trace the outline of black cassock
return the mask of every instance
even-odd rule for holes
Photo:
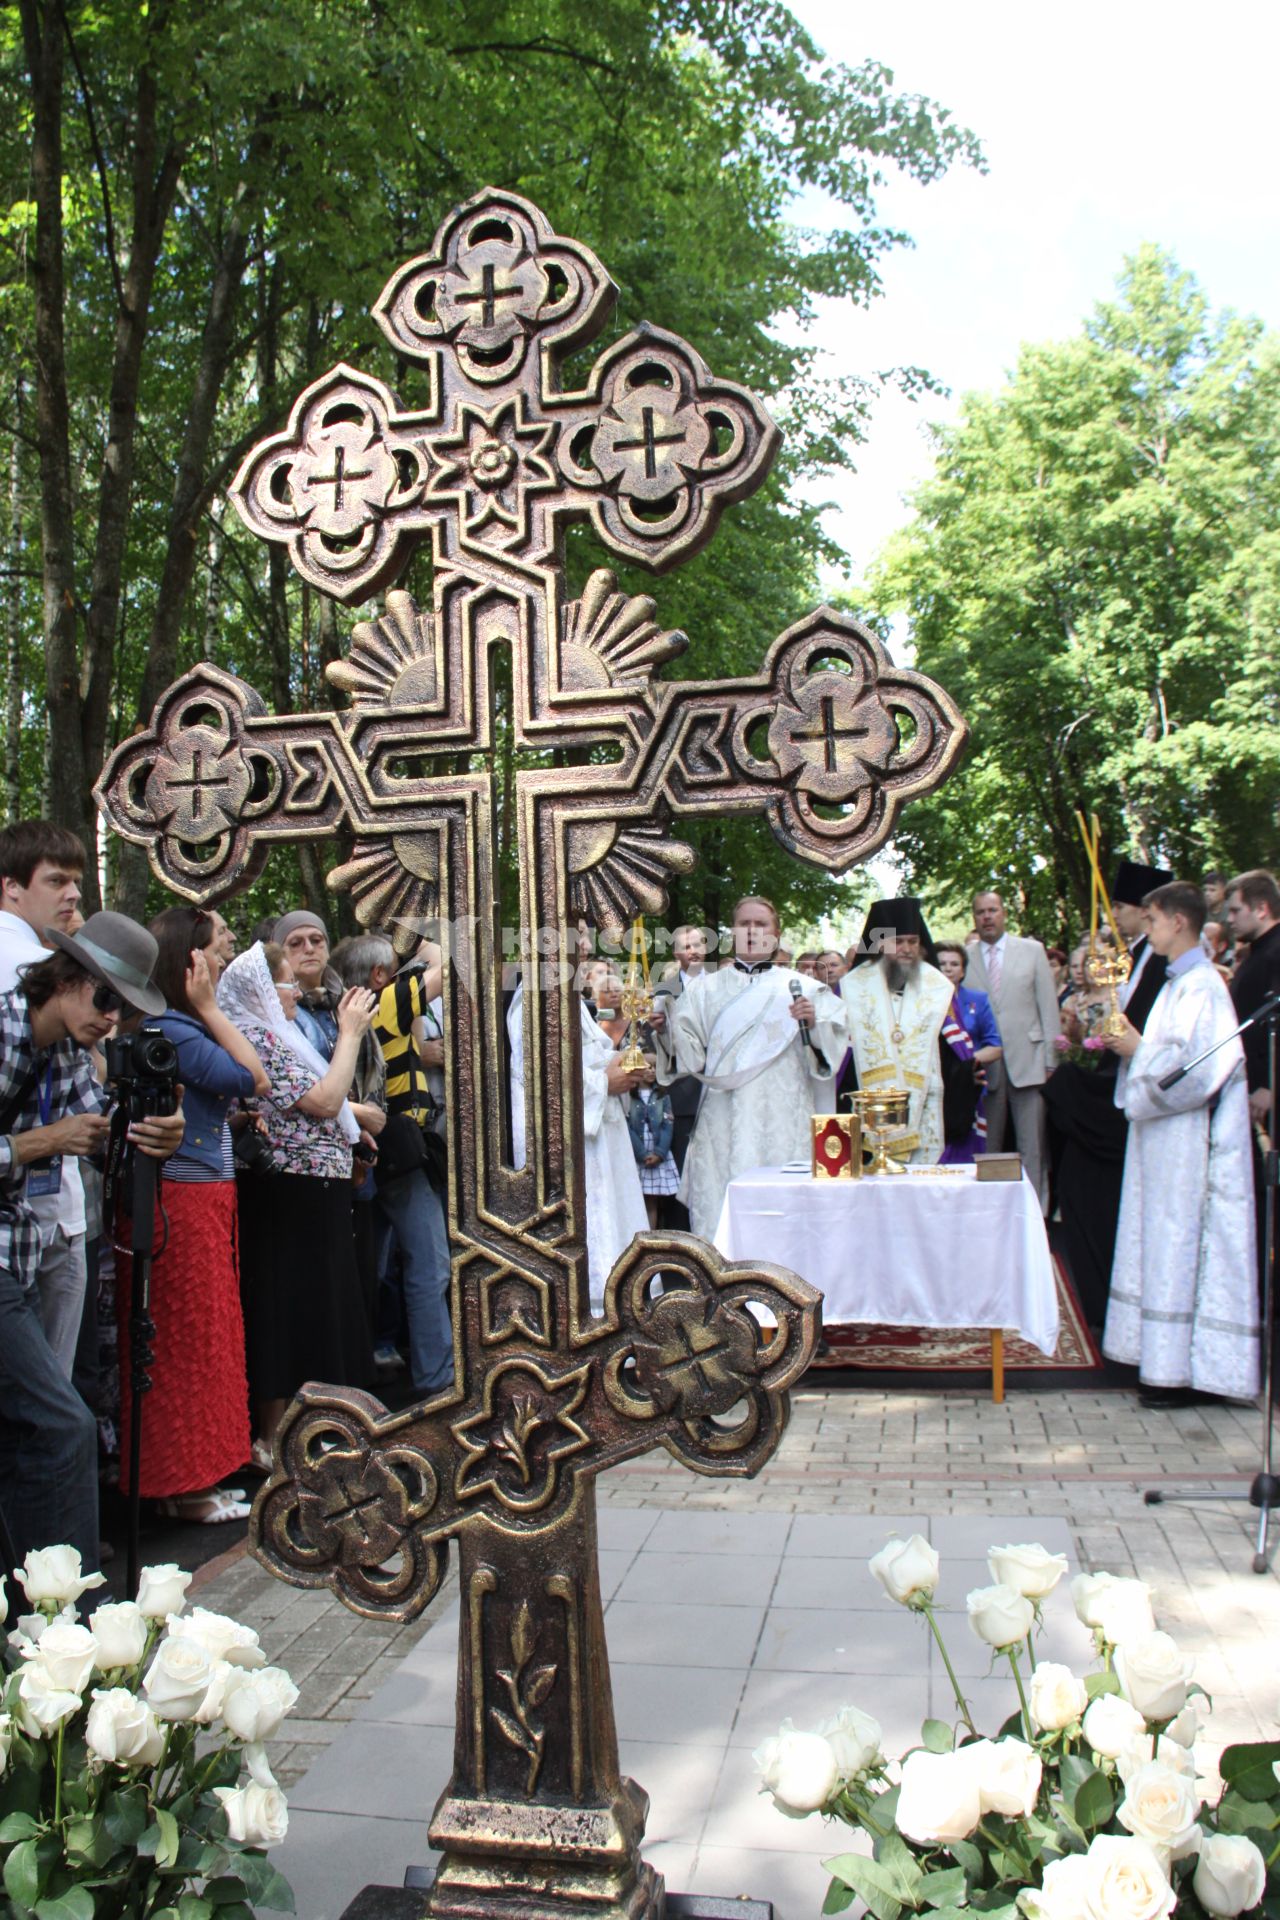
[[[1264,1001],[1280,990],[1280,927],[1273,927],[1255,943],[1230,983],[1230,991],[1238,1019],[1243,1021],[1251,1016]],[[1269,1087],[1268,1029],[1265,1022],[1242,1036],[1249,1093]],[[1264,1171],[1258,1136],[1253,1132],[1254,1177],[1261,1298],[1265,1201]]]
[[[1052,1133],[1057,1197],[1061,1216],[1066,1260],[1088,1326],[1098,1331],[1104,1325],[1119,1214],[1128,1122],[1114,1101],[1119,1058],[1107,1052],[1093,1068],[1065,1062],[1054,1070],[1043,1090]],[[1125,1009],[1127,1018],[1142,1032],[1167,973],[1167,960],[1150,953]],[[1141,959],[1147,943],[1142,939],[1133,950],[1135,965]]]

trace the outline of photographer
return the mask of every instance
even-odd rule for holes
[[[188,1123],[181,1148],[165,1168],[162,1239],[152,1267],[151,1315],[156,1329],[151,1391],[143,1403],[140,1494],[159,1499],[168,1517],[205,1525],[245,1518],[249,1509],[217,1483],[250,1459],[250,1436],[237,1244],[236,1193],[228,1115],[234,1101],[269,1091],[269,1080],[253,1047],[216,1005],[215,987],[222,970],[213,915],[182,905],[163,912],[149,923],[159,949],[154,978],[168,1005],[157,1024],[176,1049]],[[129,1433],[132,1416],[131,1367],[121,1366],[121,1487],[129,1492]],[[133,1261],[124,1253],[117,1266],[117,1304],[122,1353],[127,1351]]]
[[[40,1262],[41,1230],[29,1191],[56,1192],[64,1156],[87,1156],[106,1144],[111,1095],[96,1077],[90,1050],[110,1036],[123,1009],[153,1014],[163,1011],[163,996],[149,982],[157,955],[153,936],[122,915],[100,911],[76,935],[45,931],[57,951],[25,968],[18,989],[0,996],[0,1500],[19,1562],[30,1548],[65,1542],[79,1549],[84,1565],[95,1565],[99,1549],[95,1419],[59,1367],[40,1323],[34,1286]],[[181,1105],[174,1115],[135,1121],[127,1132],[138,1151],[160,1161],[170,1156],[183,1139]]]

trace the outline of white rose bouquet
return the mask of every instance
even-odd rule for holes
[[[268,1666],[254,1630],[200,1607],[184,1612],[190,1575],[171,1565],[143,1568],[136,1601],[102,1604],[80,1625],[75,1609],[104,1578],[82,1575],[79,1553],[60,1545],[29,1554],[16,1577],[31,1611],[18,1616],[0,1656],[0,1916],[62,1920],[250,1920],[253,1907],[294,1912],[293,1892],[265,1856],[287,1831],[287,1805],[270,1772],[265,1747],[299,1697],[287,1672]],[[10,1598],[0,1580],[0,1627],[7,1620]],[[1232,1865],[1224,1858],[1217,1879],[1229,1878]]]
[[[890,1599],[923,1615],[939,1646],[956,1700],[958,1722],[926,1720],[920,1745],[892,1764],[883,1755],[878,1724],[852,1706],[810,1733],[786,1724],[755,1753],[763,1788],[792,1819],[818,1812],[869,1834],[872,1854],[844,1853],[824,1863],[833,1876],[822,1911],[839,1914],[859,1898],[876,1920],[900,1920],[905,1910],[936,1920],[1165,1920],[1171,1913],[1225,1920],[1259,1911],[1280,1920],[1280,1741],[1229,1746],[1218,1762],[1224,1788],[1214,1807],[1204,1802],[1191,1749],[1200,1716],[1192,1663],[1156,1625],[1145,1585],[1104,1574],[1081,1576],[1071,1585],[1077,1616],[1094,1633],[1099,1669],[1083,1676],[1034,1656],[1042,1603],[1067,1573],[1066,1560],[1034,1545],[990,1549],[990,1584],[967,1595],[968,1625],[1009,1668],[1018,1706],[993,1739],[980,1738],[947,1651],[933,1603],[942,1572],[936,1552],[919,1538],[888,1545],[869,1565]]]

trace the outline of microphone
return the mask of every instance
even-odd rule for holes
[[[797,1021],[803,1044],[808,1049],[814,1054],[815,1060],[825,1072],[828,1064],[822,1051],[815,1047],[809,1028],[804,1022]],[[790,998],[793,1003],[805,997],[805,989],[802,980],[797,976],[792,976],[789,983]]]

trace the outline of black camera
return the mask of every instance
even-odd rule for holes
[[[176,1048],[159,1027],[144,1025],[129,1034],[113,1036],[103,1043],[107,1084],[130,1124],[154,1116],[169,1116],[176,1112],[179,1062]]]

